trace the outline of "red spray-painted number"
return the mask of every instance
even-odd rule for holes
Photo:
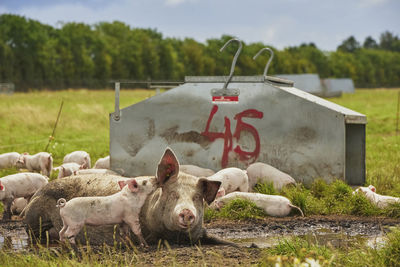
[[[209,129],[212,120],[214,116],[218,110],[218,106],[214,105],[210,113],[206,126],[205,130],[201,134],[208,137],[211,142],[219,138],[224,139],[224,145],[221,163],[222,168],[225,168],[228,164],[228,156],[231,151],[233,151],[239,155],[239,159],[243,161],[250,161],[254,162],[258,157],[260,150],[260,140],[258,132],[253,126],[249,124],[242,121],[242,118],[255,118],[259,119],[263,118],[263,113],[255,109],[248,109],[235,115],[234,118],[237,122],[235,130],[233,135],[232,135],[229,118],[224,117],[224,124],[225,132],[210,132]],[[253,136],[255,141],[255,147],[254,151],[243,151],[238,144],[233,150],[233,138],[235,138],[238,142],[242,131],[246,131],[250,132]]]

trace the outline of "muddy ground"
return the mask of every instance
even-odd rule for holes
[[[268,255],[261,249],[277,245],[280,240],[294,236],[304,237],[313,242],[335,247],[342,247],[349,246],[353,242],[365,242],[365,245],[372,247],[382,245],[385,232],[392,226],[400,226],[400,219],[395,219],[376,217],[332,216],[310,216],[306,217],[266,218],[262,220],[246,221],[230,221],[219,220],[205,223],[205,226],[210,234],[236,243],[240,247],[203,245],[199,247],[169,246],[162,245],[162,250],[154,246],[145,251],[139,249],[137,260],[140,264],[150,265],[179,264],[193,264],[210,263],[214,265],[255,264]],[[0,222],[0,248],[29,252],[28,237],[21,221]],[[59,244],[53,244],[52,248],[58,248]]]

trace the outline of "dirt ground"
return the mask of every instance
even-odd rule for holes
[[[311,216],[304,217],[266,218],[262,220],[246,221],[237,221],[219,220],[205,223],[208,233],[223,239],[235,242],[239,247],[210,245],[194,246],[170,246],[161,244],[161,248],[157,246],[153,246],[146,250],[139,249],[137,253],[137,260],[140,265],[161,265],[179,264],[191,265],[208,264],[224,266],[241,264],[248,265],[258,263],[266,254],[259,248],[272,246],[280,239],[292,236],[304,236],[323,237],[322,240],[328,240],[332,246],[344,246],[351,242],[353,237],[382,237],[390,226],[400,226],[400,219],[395,219],[376,217],[330,216]],[[0,222],[0,247],[14,250],[29,250],[27,234],[21,221]],[[58,247],[56,243],[51,247]]]

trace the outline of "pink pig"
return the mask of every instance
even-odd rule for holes
[[[60,241],[64,241],[66,237],[73,244],[75,244],[75,238],[85,224],[94,226],[110,224],[123,224],[123,233],[127,235],[127,224],[138,238],[142,246],[148,246],[142,235],[139,220],[139,215],[141,208],[145,201],[148,195],[152,193],[156,188],[157,184],[155,178],[150,179],[146,178],[137,178],[118,182],[122,191],[109,196],[93,197],[77,197],[72,199],[67,202],[62,198],[57,201],[57,207],[60,207],[60,215],[63,222],[63,227],[59,233]]]

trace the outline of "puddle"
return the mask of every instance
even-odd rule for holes
[[[253,244],[260,248],[268,248],[276,246],[281,242],[285,240],[290,240],[294,237],[298,237],[305,240],[311,244],[315,244],[336,247],[334,248],[339,248],[348,247],[357,244],[374,248],[379,248],[383,247],[386,241],[383,233],[375,236],[361,235],[360,234],[354,235],[347,234],[341,233],[334,233],[329,229],[318,229],[321,231],[318,231],[304,235],[295,235],[291,234],[281,235],[267,235],[254,237],[242,238],[229,238],[228,240],[242,245],[246,247],[250,247]]]
[[[18,250],[22,250],[27,248],[29,243],[28,242],[28,236],[25,230],[26,229],[21,228],[19,229],[15,229],[8,231],[1,231],[0,236],[0,249],[8,249],[17,251]]]

